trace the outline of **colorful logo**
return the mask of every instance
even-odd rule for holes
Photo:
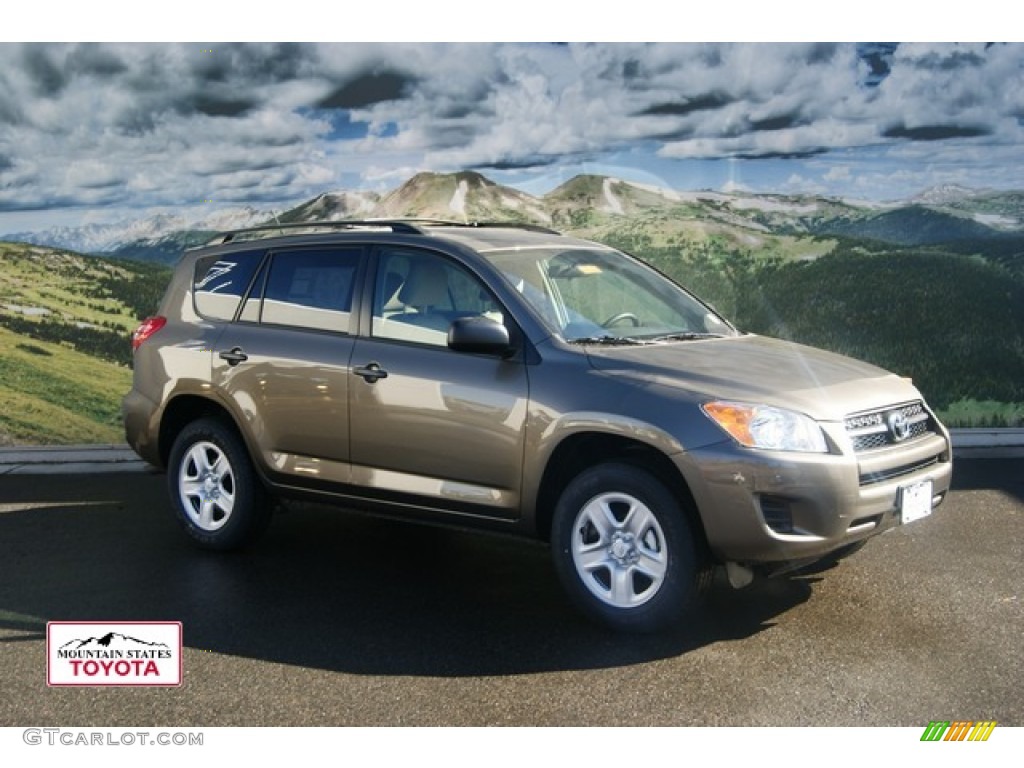
[[[926,728],[920,740],[925,741],[987,741],[997,724],[997,721],[931,721]]]
[[[52,686],[179,686],[182,681],[182,624],[178,622],[48,622],[47,627],[47,683]]]

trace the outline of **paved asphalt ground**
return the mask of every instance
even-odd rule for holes
[[[924,725],[934,719],[995,719],[1002,725],[1024,726],[1024,460],[959,461],[953,495],[930,517],[881,536],[855,556],[825,571],[757,581],[738,593],[719,580],[693,626],[657,637],[616,636],[591,626],[576,615],[559,590],[547,550],[529,542],[380,521],[310,506],[279,515],[260,544],[246,555],[214,555],[193,550],[169,519],[163,476],[144,473],[0,477],[0,726],[447,725]],[[184,627],[184,685],[175,689],[46,688],[45,629],[46,620],[182,620]]]

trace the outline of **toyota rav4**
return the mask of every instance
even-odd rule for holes
[[[574,602],[589,616],[619,629],[651,632],[683,618],[715,566],[723,566],[734,587],[745,584],[757,568],[780,572],[851,551],[876,534],[930,514],[950,488],[951,450],[949,435],[909,380],[840,355],[739,331],[713,309],[650,266],[613,248],[530,226],[397,220],[307,224],[234,231],[183,255],[159,308],[134,334],[134,383],[123,404],[128,441],[143,459],[166,470],[173,510],[184,531],[203,548],[228,549],[250,544],[267,526],[275,497],[300,497],[408,519],[502,530],[549,541],[560,580]]]

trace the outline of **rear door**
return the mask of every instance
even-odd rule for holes
[[[486,316],[510,326],[512,322],[484,284],[464,266],[434,251],[404,247],[381,247],[374,262],[373,289],[370,328],[356,341],[352,359],[351,412],[353,481],[373,495],[442,509],[509,518],[516,516],[519,505],[528,395],[527,369],[520,354],[512,358],[451,351],[447,346],[447,330],[454,318]]]
[[[280,249],[269,253],[235,322],[227,327],[213,353],[214,384],[246,425],[247,431],[256,444],[266,471],[305,484],[317,481],[349,482],[349,436],[348,401],[351,376],[349,364],[354,342],[354,303],[363,262],[362,247],[319,247]]]

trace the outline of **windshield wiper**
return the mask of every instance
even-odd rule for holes
[[[703,332],[676,332],[678,333],[665,334],[648,340],[652,342],[679,341],[685,341],[715,338],[721,338],[722,334]]]
[[[647,341],[629,337],[621,337],[608,335],[597,337],[581,337],[569,339],[567,343],[583,345],[591,344],[598,345],[642,345],[648,343]]]

